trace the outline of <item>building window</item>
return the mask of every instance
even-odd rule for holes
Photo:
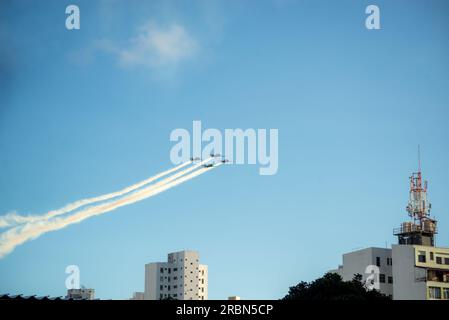
[[[179,269],[175,268],[174,267],[173,272],[177,272],[178,270]]]
[[[170,284],[168,287],[168,291],[170,291]]]
[[[437,256],[436,259],[436,263],[438,264],[442,264],[442,257]]]
[[[376,257],[376,266],[380,267],[380,257]]]
[[[393,277],[392,276],[388,276],[388,283],[391,284],[393,283]]]
[[[171,274],[171,268],[168,268],[168,273]]]
[[[441,299],[441,288],[437,287],[429,287],[429,298],[432,299]]]
[[[160,285],[160,290],[163,290],[163,285]]]
[[[425,252],[420,251],[418,257],[418,262],[425,263],[426,261],[426,257]]]
[[[444,264],[449,265],[449,258],[444,258]]]
[[[163,268],[160,268],[160,273],[163,273],[164,269],[163,271]]]
[[[443,299],[449,300],[449,288],[443,288]]]
[[[177,280],[177,276],[176,276],[172,278],[174,279],[172,280]]]
[[[434,253],[432,252],[430,252],[430,260],[432,260],[433,262],[434,258]]]
[[[385,274],[381,274],[380,273],[379,278],[380,283],[385,283]]]

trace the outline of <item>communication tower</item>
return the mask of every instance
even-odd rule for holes
[[[427,181],[423,181],[421,169],[420,149],[418,145],[418,172],[414,172],[410,177],[410,190],[409,201],[406,210],[412,221],[403,222],[400,228],[394,229],[394,233],[398,238],[399,244],[414,245],[422,245],[435,246],[435,235],[437,232],[437,220],[430,218],[431,203],[427,199]]]

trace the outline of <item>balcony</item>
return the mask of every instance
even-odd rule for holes
[[[427,281],[444,283],[448,283],[449,285],[449,273],[448,271],[434,270],[428,270],[427,275]]]

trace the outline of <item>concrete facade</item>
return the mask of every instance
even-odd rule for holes
[[[343,255],[343,264],[336,269],[329,271],[338,274],[342,277],[344,281],[351,281],[356,273],[362,275],[362,280],[364,283],[369,275],[370,277],[370,271],[366,268],[370,266],[375,266],[379,268],[378,278],[376,280],[379,285],[379,291],[384,294],[391,297],[393,296],[393,280],[392,257],[392,250],[387,248],[379,248],[371,247],[347,253]]]
[[[199,254],[195,251],[181,251],[168,254],[167,262],[160,262],[150,263],[145,265],[145,283],[144,300],[157,300],[171,298],[179,300],[207,300],[208,296],[208,269],[206,265],[199,264]]]
[[[393,245],[392,249],[376,248],[368,248],[348,253],[343,255],[343,264],[336,269],[329,271],[341,275],[344,281],[349,281],[353,278],[354,274],[361,274],[364,282],[370,274],[366,272],[367,266],[373,265],[379,267],[379,291],[384,294],[391,297],[395,300],[449,300],[449,248],[417,245]]]
[[[394,300],[449,300],[449,248],[444,248],[428,246],[412,245],[393,245],[392,251],[394,260],[393,271],[393,275],[395,279],[394,296]]]
[[[131,297],[130,300],[144,300],[144,293],[142,292],[134,292],[133,295],[132,299]]]

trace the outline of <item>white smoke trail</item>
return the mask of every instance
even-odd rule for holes
[[[25,242],[36,238],[45,233],[61,229],[71,224],[80,222],[90,217],[102,214],[116,209],[123,206],[137,202],[160,193],[202,174],[220,165],[219,163],[212,167],[198,169],[192,173],[182,176],[168,183],[169,179],[173,180],[171,176],[158,183],[158,187],[152,186],[142,189],[130,195],[127,195],[120,199],[106,203],[90,207],[66,217],[57,217],[47,220],[40,220],[26,223],[26,224],[14,227],[1,234],[0,235],[0,259],[11,252],[19,245]],[[203,163],[195,165],[196,168]],[[183,171],[190,170],[190,168]]]
[[[47,220],[59,215],[62,215],[73,211],[83,206],[97,202],[103,201],[118,197],[140,188],[165,176],[177,171],[193,162],[189,161],[181,164],[175,167],[153,176],[135,184],[118,191],[96,197],[79,200],[66,205],[62,208],[50,211],[48,213],[41,215],[32,215],[24,216],[13,212],[0,217],[0,228],[4,228],[35,221],[43,220]]]

